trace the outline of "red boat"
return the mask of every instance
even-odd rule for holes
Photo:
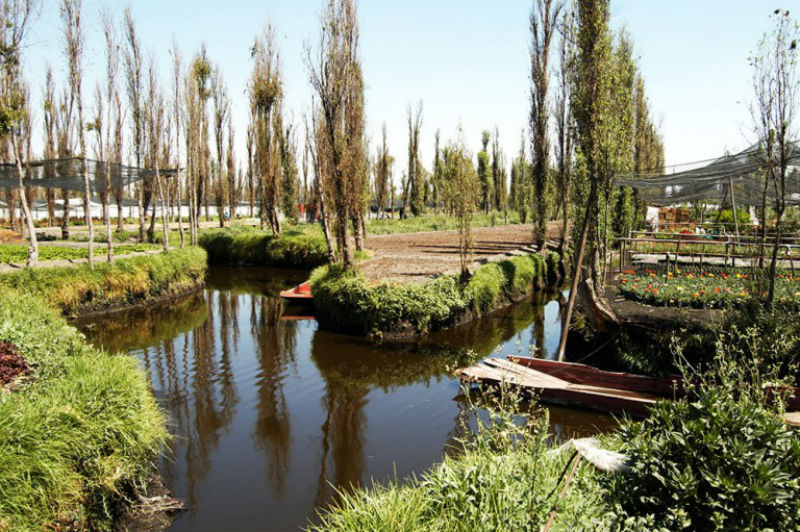
[[[282,291],[280,293],[280,297],[288,300],[291,302],[308,302],[314,299],[311,290],[311,285],[309,280],[291,289]]]

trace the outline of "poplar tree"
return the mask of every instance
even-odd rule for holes
[[[386,205],[388,193],[388,188],[390,184],[390,171],[391,157],[388,151],[386,123],[383,123],[381,131],[381,144],[376,155],[375,170],[375,196],[377,204],[377,213],[379,217],[385,216]]]
[[[408,140],[408,162],[407,175],[410,191],[410,197],[409,206],[411,211],[414,216],[418,216],[422,214],[424,210],[424,177],[421,172],[419,156],[419,140],[422,122],[422,102],[420,101],[414,111],[410,105],[407,108]]]
[[[487,130],[482,131],[481,143],[482,149],[477,155],[477,172],[482,194],[481,205],[485,213],[488,213],[492,205],[494,194],[494,185],[490,165],[490,159],[488,151],[488,145],[491,138],[491,133]]]
[[[534,223],[534,244],[540,251],[545,247],[547,212],[546,191],[550,166],[549,118],[550,114],[549,85],[551,76],[550,65],[550,52],[552,40],[556,30],[559,14],[563,6],[558,0],[535,0],[534,7],[530,16],[531,43],[530,48],[531,74],[531,84],[530,98],[531,102],[530,123],[532,146],[532,167],[534,190],[534,203],[533,207]]]

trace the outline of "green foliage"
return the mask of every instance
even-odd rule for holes
[[[86,259],[88,256],[88,248],[83,248],[60,246],[39,246],[39,259],[43,261],[50,260],[65,260]],[[0,263],[22,263],[26,262],[28,249],[27,245],[10,244],[4,244],[0,246]],[[115,245],[114,250],[115,256],[157,250],[161,249],[161,245],[147,244]],[[94,251],[94,255],[96,259],[102,259],[106,254],[108,248],[102,247],[96,247]]]
[[[232,231],[223,229],[199,235],[198,244],[206,250],[211,264],[227,264],[273,266],[309,269],[328,262],[326,243],[322,237],[302,235],[284,235],[278,238],[263,232]]]
[[[39,296],[67,314],[76,314],[80,309],[97,308],[119,304],[132,303],[154,297],[183,292],[203,281],[206,269],[206,254],[201,248],[192,247],[184,249],[117,260],[112,264],[98,263],[91,269],[87,266],[29,269],[0,275],[0,285],[16,289],[23,293]]]
[[[479,314],[492,310],[502,294],[512,299],[533,289],[556,283],[548,283],[547,262],[534,254],[483,266],[476,271],[468,282],[462,283],[457,276],[445,275],[425,283],[383,283],[371,287],[358,272],[345,272],[337,266],[325,266],[315,269],[311,276],[312,289],[317,317],[325,325],[338,330],[364,335],[406,331],[425,332],[449,326],[469,309]]]
[[[734,227],[734,218],[732,209],[724,209],[709,217],[714,219],[714,223],[719,223],[725,225],[730,232]],[[751,224],[752,222],[751,216],[747,210],[741,208],[737,208],[736,211],[738,225],[740,229]]]
[[[609,493],[619,527],[628,530],[678,531],[683,530],[723,531],[742,530],[797,530],[800,514],[800,443],[794,430],[787,427],[780,418],[781,407],[766,407],[766,395],[761,386],[766,377],[748,363],[732,363],[726,358],[732,346],[728,345],[719,354],[712,371],[695,379],[687,399],[658,403],[644,422],[624,425],[621,436],[630,469],[629,474],[610,476]],[[722,338],[719,346],[725,345],[730,338]]]
[[[0,393],[0,530],[82,529],[110,530],[117,505],[132,496],[136,487],[142,485],[152,472],[153,462],[168,438],[164,417],[153,399],[146,376],[133,357],[109,355],[87,346],[82,336],[42,300],[5,288],[0,288],[0,341],[12,342],[36,369],[33,382],[25,384],[12,393]]]

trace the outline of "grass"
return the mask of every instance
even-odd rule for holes
[[[0,341],[12,342],[35,368],[35,381],[12,393],[0,393],[0,530],[87,529],[109,530],[120,504],[132,498],[152,473],[153,461],[168,439],[164,416],[155,403],[146,376],[133,357],[109,355],[88,346],[81,335],[41,299],[2,286],[0,290]]]
[[[196,247],[181,249],[157,254],[120,259],[111,264],[104,262],[96,264],[92,270],[86,265],[40,269],[26,269],[11,273],[0,275],[0,287],[13,288],[22,293],[35,295],[66,314],[72,315],[84,309],[100,308],[113,305],[133,303],[150,298],[182,292],[202,282],[206,269],[206,252]]]
[[[39,250],[39,260],[45,261],[52,260],[67,260],[86,259],[88,255],[88,248],[40,245]],[[28,249],[27,245],[13,244],[2,244],[0,248],[0,263],[9,263],[13,264],[26,263]],[[114,254],[118,256],[127,254],[136,253],[161,249],[161,245],[151,244],[123,244],[114,247]],[[107,256],[107,247],[95,247],[94,256],[101,260]]]
[[[422,333],[437,330],[452,324],[468,311],[480,315],[494,308],[502,296],[510,298],[518,297],[533,289],[557,285],[562,278],[557,266],[560,262],[558,255],[552,252],[544,259],[537,255],[522,256],[498,263],[491,263],[480,267],[465,284],[455,275],[445,275],[424,283],[381,283],[372,287],[357,271],[344,272],[339,267],[323,266],[312,272],[311,278],[316,314],[321,323],[336,330],[364,335],[377,335],[412,331]]]

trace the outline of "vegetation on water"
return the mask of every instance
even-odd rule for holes
[[[11,342],[34,368],[33,380],[8,393],[0,388],[0,530],[80,529],[107,530],[123,505],[134,500],[152,473],[153,462],[168,438],[164,417],[151,394],[148,381],[135,358],[128,356],[113,356],[88,346],[81,335],[42,299],[3,287],[0,291],[0,342]]]
[[[67,260],[86,259],[88,255],[88,249],[80,247],[52,246],[39,246],[39,259],[44,261],[51,260]],[[0,246],[0,263],[8,263],[15,264],[24,263],[27,257],[27,246],[21,245],[6,244]],[[114,247],[114,254],[121,255],[151,251],[161,249],[161,246],[150,244],[125,244]]]
[[[86,265],[38,269],[27,269],[0,275],[0,285],[16,289],[22,293],[39,296],[53,307],[61,309],[65,314],[74,314],[83,309],[92,309],[115,305],[135,303],[146,299],[183,292],[203,282],[206,269],[206,252],[196,246],[183,249],[144,256],[130,257],[111,263],[98,263],[92,269]]]
[[[323,266],[312,272],[311,279],[316,314],[321,323],[336,329],[357,334],[376,334],[407,331],[409,327],[418,333],[437,330],[453,323],[466,312],[472,311],[479,315],[492,309],[502,295],[514,299],[533,289],[554,286],[563,279],[560,256],[550,252],[544,259],[538,255],[522,256],[498,263],[489,263],[477,269],[469,280],[463,282],[458,275],[444,275],[424,283],[382,283],[372,286],[356,271],[347,271],[335,265]]]
[[[619,277],[619,292],[627,298],[648,304],[660,306],[701,308],[740,308],[751,302],[767,295],[764,279],[760,278],[751,271],[719,270],[715,272],[704,270],[685,270],[667,274],[647,269],[643,271],[627,270]],[[784,307],[797,307],[800,303],[800,278],[782,272],[777,277],[775,285],[775,298]]]

